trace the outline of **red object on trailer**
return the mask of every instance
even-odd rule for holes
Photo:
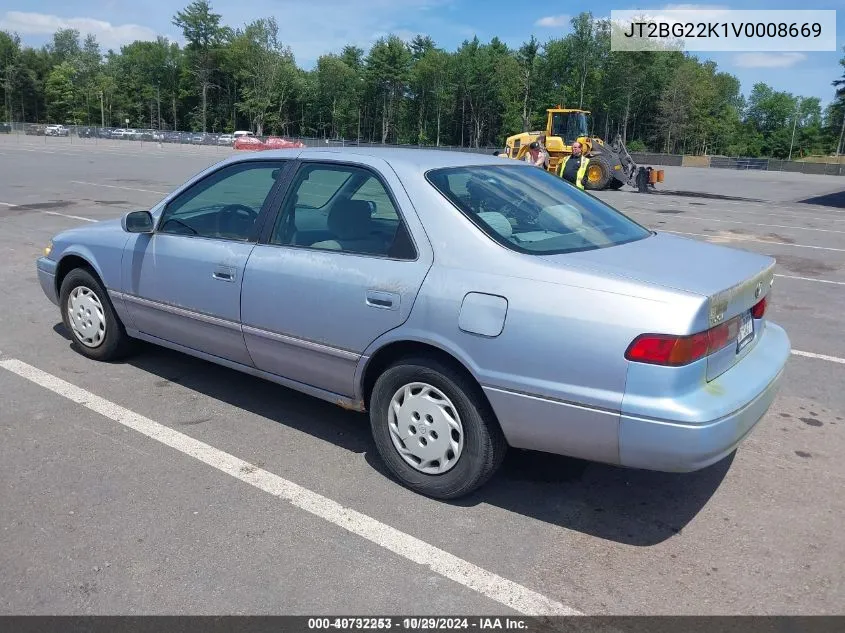
[[[264,143],[259,138],[251,136],[240,136],[233,142],[233,148],[237,150],[258,150],[265,149]]]
[[[247,136],[241,136],[235,140],[233,147],[237,150],[259,150],[282,149],[303,148],[307,146],[300,141],[292,141],[279,137],[268,137],[267,140],[262,142],[259,137]]]
[[[304,148],[305,144],[300,141],[292,141],[279,137],[268,137],[264,144],[267,149],[279,149],[300,148]]]

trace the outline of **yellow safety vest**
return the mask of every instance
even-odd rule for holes
[[[576,179],[576,185],[579,189],[584,190],[583,179],[590,159],[582,154],[581,159],[581,163],[577,172]],[[571,156],[572,155],[567,155],[560,163],[557,170],[557,175],[562,178],[565,166]]]

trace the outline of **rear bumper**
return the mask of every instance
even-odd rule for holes
[[[688,472],[702,469],[721,460],[733,452],[752,431],[771,405],[777,393],[790,352],[790,342],[784,330],[775,324],[769,322],[755,348],[742,361],[715,380],[705,383],[685,398],[683,402],[687,415],[695,410],[695,420],[660,419],[635,415],[624,411],[620,417],[619,438],[620,465],[629,467],[670,472]]]
[[[781,371],[765,390],[744,408],[711,423],[700,425],[677,424],[669,421],[657,420],[647,420],[624,416],[620,418],[619,439],[620,464],[628,467],[670,472],[689,472],[702,469],[724,459],[739,446],[769,409],[776,395],[784,371]]]
[[[496,414],[508,442],[511,446],[648,470],[671,472],[689,472],[702,469],[721,460],[733,452],[750,433],[768,410],[776,396],[790,352],[790,342],[784,330],[769,321],[754,349],[739,363],[716,379],[708,383],[702,378],[696,387],[675,398],[663,396],[666,392],[657,387],[658,395],[623,399],[622,412],[597,409],[488,386],[483,389]],[[638,379],[649,379],[648,372]]]
[[[39,257],[36,263],[37,273],[39,282],[43,291],[49,300],[57,306],[59,303],[56,287],[55,279],[56,275],[57,263],[46,257]]]

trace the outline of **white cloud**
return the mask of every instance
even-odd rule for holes
[[[155,40],[158,34],[154,30],[147,27],[135,24],[114,25],[109,22],[87,17],[79,17],[67,18],[53,15],[31,12],[8,11],[0,20],[0,29],[15,32],[24,35],[51,35],[59,29],[66,28],[76,29],[80,31],[82,38],[89,34],[93,34],[104,49],[116,48],[137,40]]]
[[[535,22],[535,26],[546,27],[560,27],[567,26],[571,18],[569,15],[561,14],[563,15],[550,16],[542,17]]]
[[[786,52],[782,53],[745,53],[734,56],[734,65],[745,68],[790,68],[802,62],[807,59],[807,55],[803,53],[791,52]]]

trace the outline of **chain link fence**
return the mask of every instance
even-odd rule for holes
[[[194,146],[216,147],[232,149],[236,138],[233,133],[210,133],[129,128],[123,128],[22,123],[0,123],[0,134],[9,134],[21,137],[42,137],[45,143],[53,141],[63,141],[70,144],[77,142],[119,141],[127,143],[153,143],[163,145]],[[274,140],[283,139],[287,141],[300,142],[308,147],[385,147],[439,150],[491,154],[500,147],[466,147],[443,145],[386,144],[345,139],[329,139],[312,137],[267,135],[259,136],[248,134],[264,143]]]
[[[0,123],[0,133],[30,137],[43,137],[46,142],[62,140],[70,144],[77,142],[96,143],[100,141],[167,145],[215,147],[221,149],[233,149],[235,138],[234,134],[178,131],[165,131],[149,129],[58,125],[23,123]],[[631,156],[638,165],[676,166],[758,171],[780,171],[811,174],[845,176],[845,160],[828,157],[817,162],[807,161],[791,161],[778,159],[716,156],[698,156],[641,152],[631,152]],[[435,149],[449,151],[490,154],[501,147],[468,147],[441,145],[387,144],[354,140],[293,136],[278,137],[265,135],[257,138],[264,144],[269,140],[283,138],[288,141],[300,142],[309,147],[386,147],[420,149]]]

